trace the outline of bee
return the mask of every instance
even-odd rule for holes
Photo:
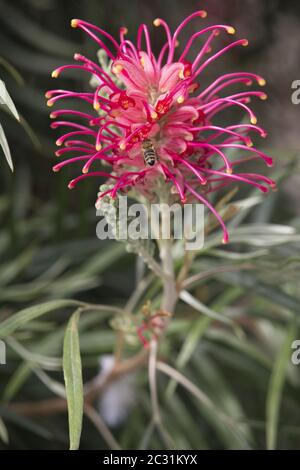
[[[142,149],[144,160],[146,165],[150,167],[154,166],[157,161],[157,157],[156,152],[153,145],[152,141],[148,139],[147,139],[143,141],[142,145]]]

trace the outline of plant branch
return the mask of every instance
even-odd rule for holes
[[[94,425],[99,432],[106,443],[111,450],[121,450],[121,448],[117,441],[115,439],[113,435],[110,430],[102,419],[98,412],[97,412],[95,408],[88,404],[85,404],[84,408],[84,412],[85,414],[90,420]]]
[[[157,379],[156,375],[157,363],[157,342],[154,338],[150,344],[149,364],[148,371],[150,391],[152,409],[153,413],[153,420],[154,424],[157,428],[162,438],[165,442],[168,448],[170,448],[174,446],[173,442],[169,434],[164,427],[162,421],[160,413],[158,397],[157,388]]]
[[[97,376],[90,382],[86,384],[84,391],[85,404],[90,404],[105,390],[108,385],[122,376],[138,369],[146,364],[149,352],[144,349],[132,357],[117,364],[115,366],[107,376]],[[31,401],[7,404],[7,407],[12,411],[27,416],[41,415],[45,416],[60,413],[67,411],[67,401],[63,398],[52,398],[38,401]]]

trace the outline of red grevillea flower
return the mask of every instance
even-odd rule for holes
[[[254,159],[262,159],[268,166],[272,166],[272,159],[252,146],[251,133],[257,133],[264,138],[267,133],[257,125],[257,119],[248,105],[252,97],[267,99],[265,92],[248,90],[227,95],[229,87],[236,84],[249,85],[256,81],[262,87],[266,82],[257,74],[242,72],[222,75],[207,87],[202,88],[197,81],[206,68],[226,52],[238,46],[247,46],[248,41],[244,39],[235,41],[215,53],[211,54],[211,43],[221,32],[231,35],[235,33],[234,27],[226,25],[209,26],[192,35],[182,49],[181,53],[175,55],[180,33],[192,20],[206,17],[206,11],[197,11],[185,19],[172,34],[166,22],[161,19],[154,20],[154,26],[163,28],[166,36],[166,41],[159,54],[153,55],[149,30],[145,24],[139,25],[136,45],[126,38],[127,28],[121,27],[119,41],[100,28],[81,20],[72,20],[71,26],[83,29],[105,52],[111,63],[110,71],[79,54],[74,55],[76,63],[57,68],[51,76],[56,77],[63,71],[69,69],[79,69],[89,73],[97,85],[94,92],[77,92],[58,89],[47,92],[48,105],[52,106],[56,101],[74,98],[82,100],[91,109],[86,112],[70,109],[61,109],[50,114],[53,119],[63,116],[81,118],[80,124],[69,120],[58,120],[52,123],[52,128],[67,127],[71,130],[58,139],[57,144],[64,147],[56,152],[57,156],[71,155],[72,157],[54,166],[54,171],[58,171],[68,163],[83,162],[82,174],[70,182],[69,188],[73,188],[79,181],[88,177],[107,177],[114,187],[98,195],[100,199],[107,194],[114,198],[118,192],[134,188],[149,197],[157,192],[157,182],[159,176],[172,185],[182,204],[191,197],[205,204],[217,217],[223,229],[225,244],[228,240],[228,234],[223,220],[208,200],[209,194],[233,182],[242,182],[266,192],[276,186],[273,180],[259,174],[234,172],[240,163]],[[215,116],[226,108],[239,108],[249,116],[249,123],[238,124],[222,127],[214,124]],[[205,42],[192,62],[188,60],[190,50],[198,38],[202,38]],[[241,152],[240,158],[231,162],[226,154],[226,149],[235,149]]]

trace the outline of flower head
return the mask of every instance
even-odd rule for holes
[[[266,132],[257,125],[257,118],[248,105],[253,96],[265,100],[268,96],[262,91],[245,90],[239,93],[229,93],[228,89],[233,85],[238,84],[249,86],[255,81],[260,87],[265,84],[264,79],[256,74],[243,72],[222,75],[205,88],[199,85],[198,79],[207,67],[228,51],[239,46],[247,46],[248,41],[243,39],[232,42],[215,53],[211,53],[211,43],[221,32],[230,35],[235,33],[234,27],[227,25],[208,26],[192,35],[177,55],[178,38],[181,32],[192,21],[206,17],[206,12],[198,11],[186,18],[172,34],[165,20],[155,19],[154,26],[163,28],[167,40],[158,55],[153,54],[148,26],[141,24],[138,29],[136,45],[126,38],[127,28],[121,27],[118,41],[102,29],[79,19],[72,20],[72,27],[84,30],[102,48],[110,62],[110,67],[98,64],[79,54],[74,54],[75,63],[57,68],[51,75],[55,78],[64,70],[75,68],[87,72],[92,76],[95,89],[88,93],[54,89],[46,94],[49,107],[59,100],[77,98],[85,102],[88,108],[87,112],[70,109],[61,109],[52,113],[51,118],[66,116],[80,118],[80,123],[69,120],[59,120],[52,123],[53,128],[66,127],[71,130],[59,138],[57,144],[64,147],[56,152],[57,156],[72,154],[72,157],[54,166],[54,171],[58,171],[68,163],[82,162],[82,174],[70,182],[69,188],[73,188],[79,181],[88,177],[107,177],[114,185],[98,196],[101,200],[108,193],[113,198],[121,191],[134,189],[150,198],[156,193],[158,177],[173,186],[173,191],[183,204],[189,196],[204,203],[219,220],[224,232],[224,242],[228,241],[228,234],[223,220],[208,200],[210,193],[224,187],[233,182],[243,182],[266,192],[276,184],[271,180],[259,174],[235,172],[236,167],[246,161],[259,158],[268,165],[272,166],[272,159],[253,147],[250,135],[256,133],[265,138]],[[216,116],[224,110],[232,107],[240,109],[248,115],[249,123],[237,124],[222,127],[215,123]],[[191,49],[199,37],[204,41],[193,61],[188,59]],[[226,153],[227,149],[237,149],[241,154],[240,158],[230,161]]]

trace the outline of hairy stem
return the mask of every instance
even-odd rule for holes
[[[161,261],[163,273],[164,274],[162,278],[163,286],[163,296],[161,305],[161,309],[173,313],[176,303],[178,296],[176,286],[176,282],[174,268],[174,262],[172,254],[172,239],[165,239],[161,238],[159,242],[160,254]],[[162,196],[161,200],[162,204],[162,221],[171,216],[170,215],[165,204],[169,202],[168,200],[166,201]]]

